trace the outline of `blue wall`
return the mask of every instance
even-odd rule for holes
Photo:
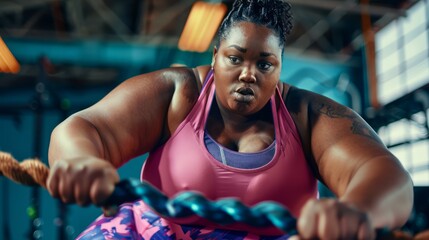
[[[198,63],[209,64],[211,60],[211,53],[196,54],[181,52],[174,48],[162,47],[155,48],[136,44],[113,43],[103,42],[58,42],[28,41],[16,39],[6,39],[7,43],[19,61],[26,64],[35,63],[40,56],[45,55],[55,64],[78,64],[84,66],[113,67],[123,69],[120,81],[132,75],[168,66],[173,63],[181,63],[195,67]],[[42,127],[42,136],[37,140],[41,145],[41,159],[46,161],[50,132],[62,119],[60,110],[45,110],[42,116],[43,120],[42,126],[34,126],[35,114],[29,109],[24,109],[14,116],[0,111],[0,150],[12,153],[19,160],[34,156],[34,136],[36,127]],[[340,91],[335,88],[338,77],[342,74],[351,75],[351,67],[343,64],[309,58],[298,58],[285,54],[281,79],[298,86],[324,94],[342,103],[348,105],[350,101],[348,94]],[[30,204],[31,189],[0,178],[0,205],[1,209],[0,225],[11,230],[11,239],[27,239],[30,223],[26,210]],[[41,230],[45,239],[56,239],[57,229],[55,224],[58,213],[58,203],[48,195],[47,190],[41,190],[41,207],[40,216],[42,221]],[[100,210],[94,207],[83,208],[76,206],[68,206],[68,212],[65,220],[70,230],[69,238],[72,239],[100,214]],[[111,89],[86,89],[74,90],[68,89],[58,93],[71,103],[70,113],[77,110],[82,106],[87,106],[94,103],[107,93]],[[0,92],[0,106],[21,106],[29,103],[35,94],[30,88],[26,90],[4,91]],[[131,177],[138,178],[140,169],[145,156],[133,160],[118,171],[122,178]],[[0,239],[4,238],[0,233]],[[5,233],[3,228],[0,232]]]

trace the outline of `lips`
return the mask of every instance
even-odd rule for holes
[[[253,95],[255,94],[253,89],[249,87],[241,87],[237,89],[236,92],[243,95]]]
[[[249,87],[240,87],[235,90],[234,94],[233,94],[237,102],[248,103],[249,103],[255,99],[255,93],[253,89]]]

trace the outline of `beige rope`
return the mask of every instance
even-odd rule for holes
[[[4,152],[0,151],[0,174],[18,183],[26,185],[35,186],[39,185],[46,188],[46,184],[49,173],[49,168],[42,162],[38,159],[27,159],[19,163],[11,154]],[[118,210],[118,206],[103,206],[102,208],[105,216],[114,216]]]
[[[46,188],[46,182],[49,172],[49,168],[43,163],[37,159],[27,159],[21,162],[19,162],[8,153],[0,151],[0,174],[18,183],[26,185],[39,185]]]

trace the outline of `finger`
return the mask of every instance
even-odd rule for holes
[[[77,204],[81,206],[85,206],[89,205],[91,201],[89,196],[90,188],[90,182],[88,181],[83,181],[78,184],[75,184],[74,194],[75,198]]]
[[[289,236],[288,240],[300,240],[300,239],[299,235],[294,235],[290,237]]]
[[[322,239],[340,239],[340,233],[338,217],[338,205],[336,201],[334,200],[327,200],[325,205],[318,214],[318,229],[317,233],[319,238]]]
[[[90,198],[92,202],[96,205],[100,205],[101,204],[113,193],[115,185],[109,181],[110,182],[104,180],[104,182],[102,178],[96,178],[92,183],[90,189]]]
[[[65,177],[64,176],[60,178],[58,185],[58,192],[61,199],[64,203],[73,203],[74,201],[74,189],[73,185],[74,180],[69,176]]]
[[[317,231],[317,216],[315,208],[316,208],[316,200],[312,199],[308,201],[307,201],[303,208],[302,208],[300,216],[298,220],[297,226],[300,236],[304,238],[304,239],[308,239],[316,237]]]
[[[339,225],[341,230],[341,239],[352,239],[356,238],[358,229],[359,227],[360,220],[356,217],[347,213],[343,213],[343,215],[341,216]]]
[[[51,170],[49,176],[48,174],[47,183],[47,189],[52,197],[57,198],[59,197],[58,188],[58,181],[59,181],[57,172],[53,170]]]
[[[341,211],[341,218],[340,222],[341,230],[341,237],[344,239],[357,239],[359,227],[361,223],[365,219],[366,215],[351,205],[345,204],[343,203]]]
[[[369,220],[368,217],[365,217],[361,222],[359,226],[358,233],[358,239],[369,239],[371,240],[376,238],[376,234],[374,229],[373,229],[372,225]]]

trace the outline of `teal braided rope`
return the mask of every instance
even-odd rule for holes
[[[262,202],[252,207],[248,207],[236,199],[232,198],[226,198],[216,201],[209,200],[197,192],[187,191],[179,194],[175,197],[170,199],[150,184],[146,182],[141,182],[135,179],[126,179],[118,183],[113,193],[104,204],[106,206],[117,206],[125,202],[129,202],[141,200],[162,216],[172,218],[181,218],[196,215],[221,225],[227,225],[233,223],[244,223],[251,226],[258,227],[268,227],[273,226],[290,235],[296,234],[296,220],[285,207],[275,202],[269,201]]]

